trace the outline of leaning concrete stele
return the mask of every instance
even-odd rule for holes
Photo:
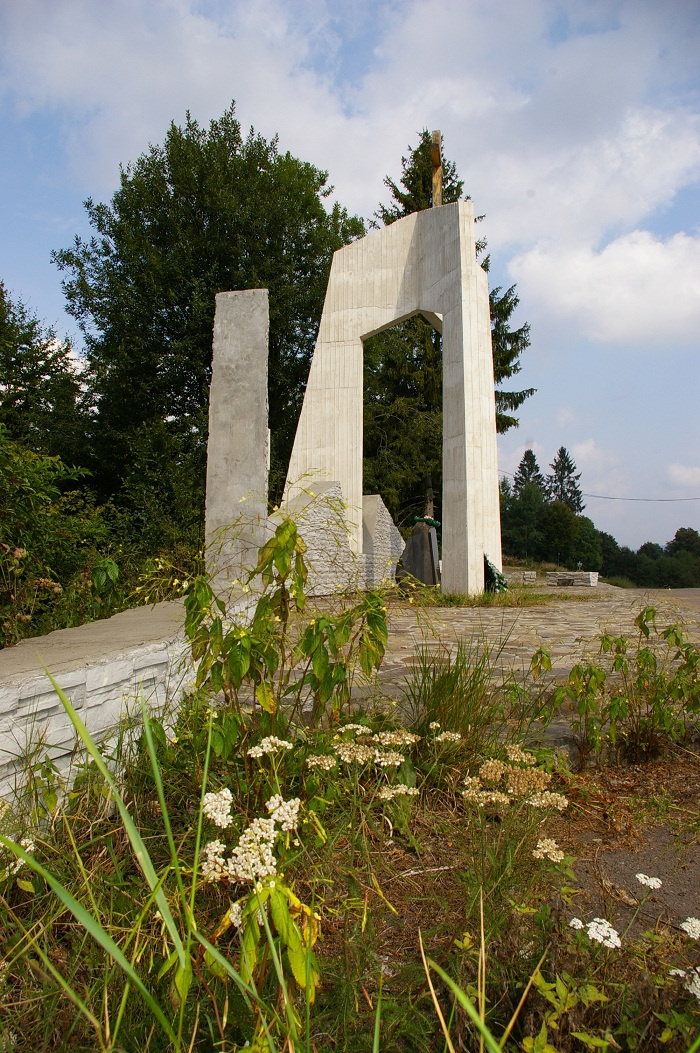
[[[363,553],[362,457],[363,453],[363,340],[417,313],[424,316],[443,334],[443,415],[442,582],[445,592],[476,593],[484,588],[484,554],[500,569],[501,555],[494,385],[487,276],[476,260],[473,208],[471,202],[459,202],[414,213],[335,252],[318,337],[287,478],[286,500],[291,502],[308,488],[308,479],[337,482],[346,504],[350,551]]]

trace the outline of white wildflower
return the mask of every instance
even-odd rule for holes
[[[233,800],[233,796],[231,792],[228,788],[224,788],[217,792],[207,792],[204,796],[202,804],[202,808],[204,815],[220,828],[225,829],[233,822],[230,811]]]
[[[446,731],[435,736],[435,742],[440,743],[453,743],[460,742],[462,738],[461,733]]]
[[[340,733],[347,732],[351,732],[359,734],[371,734],[371,729],[366,726],[354,723],[349,723],[339,727],[338,730]]]
[[[400,767],[404,760],[403,755],[396,751],[388,750],[387,751],[375,750],[373,759],[376,765],[380,767]]]
[[[21,845],[29,855],[34,855],[36,851],[36,845],[34,840],[30,837],[25,837],[19,840],[20,847]],[[14,875],[25,865],[23,860],[19,858],[15,858],[12,864],[11,864],[6,872],[7,874]]]
[[[635,876],[637,881],[641,884],[653,890],[659,889],[662,885],[661,879],[655,877],[651,877],[642,873],[637,873]]]
[[[247,755],[252,758],[261,758],[264,754],[262,748],[259,746],[254,746],[247,751]]]
[[[365,764],[374,758],[375,751],[372,747],[362,744],[354,742],[336,742],[333,747],[334,751],[342,762],[349,764]]]
[[[577,917],[573,917],[568,924],[572,928],[576,930],[580,930],[584,928],[584,924],[581,919]]]
[[[297,826],[298,818],[298,814],[301,801],[298,797],[285,801],[281,795],[274,795],[271,799],[266,802],[266,807],[275,823],[279,824],[282,830],[286,832],[293,830]]]
[[[483,781],[494,784],[498,784],[501,780],[506,770],[506,765],[500,760],[494,758],[483,763],[479,771],[479,775]]]
[[[215,882],[225,875],[225,867],[224,860],[225,846],[220,840],[214,840],[205,845],[201,862],[201,869],[203,877],[206,882]]]
[[[555,840],[548,838],[538,840],[536,848],[533,850],[532,855],[535,859],[541,860],[546,858],[555,863],[561,862],[564,858],[564,852],[560,849]]]
[[[432,721],[429,725],[429,729],[432,730],[438,730],[441,726],[441,724],[437,721]]]
[[[240,928],[242,924],[242,909],[239,902],[231,904],[228,914],[228,921],[236,928]]]
[[[700,1001],[700,967],[697,966],[690,969],[684,976],[684,986],[687,991],[695,996],[698,1001]],[[677,974],[681,974],[683,970],[674,970]]]
[[[397,785],[383,787],[379,790],[378,799],[384,801],[389,801],[400,796],[414,796],[418,795],[418,789],[415,787],[409,787],[405,784],[395,784]]]
[[[328,771],[336,766],[336,759],[329,755],[309,755],[306,760],[306,765],[310,768],[314,768],[316,767]]]
[[[619,948],[621,945],[619,934],[606,919],[598,918],[594,918],[587,926],[587,933],[590,939],[600,943],[604,946],[611,948]]]
[[[232,854],[225,864],[227,874],[232,881],[253,883],[259,879],[276,876],[276,862],[273,852],[273,845],[276,835],[274,818],[256,818],[244,832]]]
[[[410,746],[418,742],[420,737],[414,734],[404,730],[380,732],[372,736],[372,741],[382,746],[395,746],[399,747],[404,746]]]
[[[536,757],[531,753],[523,750],[521,746],[517,744],[510,744],[505,747],[509,760],[513,763],[521,763],[530,766],[536,764]]]
[[[685,921],[680,924],[680,928],[684,930],[692,939],[696,940],[700,939],[700,919],[693,917],[688,917]]]
[[[549,791],[542,791],[533,795],[527,802],[531,806],[540,808],[553,807],[562,812],[568,805],[568,800],[564,795]]]
[[[268,754],[273,753],[279,750],[289,750],[293,749],[293,743],[287,740],[281,739],[273,735],[262,739],[259,746],[263,754]]]

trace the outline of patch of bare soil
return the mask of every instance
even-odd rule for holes
[[[681,749],[662,761],[586,773],[573,777],[567,791],[570,797],[569,815],[553,821],[549,827],[564,849],[575,857],[576,889],[572,909],[583,918],[602,916],[623,929],[631,920],[641,901],[645,900],[634,925],[636,931],[664,926],[676,928],[688,917],[700,917],[700,752]],[[661,888],[651,891],[635,879],[638,873],[661,879]]]

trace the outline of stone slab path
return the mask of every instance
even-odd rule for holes
[[[434,607],[419,611],[407,605],[391,609],[388,650],[381,671],[382,685],[388,688],[402,680],[415,662],[416,651],[420,648],[455,650],[459,639],[485,640],[497,657],[496,667],[512,670],[528,669],[532,655],[540,647],[546,647],[552,656],[552,675],[558,679],[567,676],[574,664],[597,653],[599,635],[605,631],[636,637],[634,620],[643,607],[650,605],[656,609],[658,628],[681,622],[687,638],[700,645],[700,589],[670,590],[624,590],[602,584],[594,588],[577,587],[545,594],[548,602],[544,605],[516,608],[463,608]]]

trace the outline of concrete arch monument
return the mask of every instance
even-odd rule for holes
[[[414,213],[335,252],[318,336],[288,474],[286,496],[288,502],[299,496],[314,478],[339,483],[346,506],[351,551],[362,553],[363,340],[413,315],[422,313],[443,335],[443,423],[442,582],[444,591],[474,594],[484,589],[484,554],[500,569],[501,554],[494,384],[487,275],[476,260],[473,205],[469,202],[458,202]]]

